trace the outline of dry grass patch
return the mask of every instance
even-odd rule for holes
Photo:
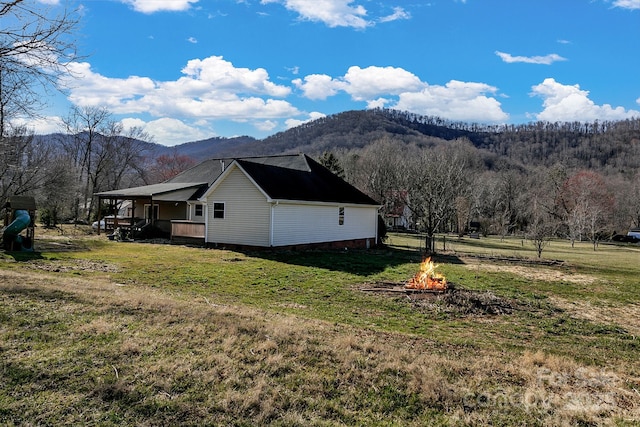
[[[571,301],[557,296],[553,296],[549,298],[554,305],[567,312],[573,317],[597,323],[606,324],[614,324],[618,325],[625,330],[631,333],[636,337],[640,337],[640,304],[631,303],[624,305],[607,305],[603,304],[595,305],[590,302],[577,300]]]
[[[119,267],[111,263],[81,259],[71,259],[69,260],[33,260],[23,264],[28,268],[53,272],[95,272],[116,273],[120,271]]]
[[[559,270],[542,266],[538,266],[532,267],[528,266],[501,264],[497,264],[477,261],[472,259],[467,259],[465,266],[470,270],[489,272],[497,272],[513,274],[524,278],[530,280],[557,282],[568,282],[578,284],[592,284],[602,281],[599,278],[587,275]]]
[[[118,286],[107,279],[91,280],[53,275],[31,270],[0,272],[0,341],[4,357],[0,366],[0,419],[9,424],[55,425],[92,423],[102,425],[410,425],[514,424],[529,425],[600,423],[640,419],[634,388],[638,389],[637,380],[622,370],[596,369],[566,358],[537,353],[520,355],[466,345],[442,344],[424,337],[376,331],[240,306],[219,305],[201,298],[173,297],[160,290],[133,286]]]

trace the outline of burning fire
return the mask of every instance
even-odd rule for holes
[[[404,288],[412,289],[443,291],[447,289],[447,283],[446,278],[441,274],[434,271],[438,266],[433,263],[430,257],[424,260],[421,264],[419,272],[412,278],[408,282]]]

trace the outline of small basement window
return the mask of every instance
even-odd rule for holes
[[[225,215],[225,204],[222,202],[214,202],[213,205],[213,218],[224,219]]]
[[[198,217],[202,217],[203,215],[203,205],[198,205],[200,204],[196,205],[195,204],[194,216]]]
[[[344,225],[344,221],[345,209],[344,207],[340,207],[339,210],[338,221],[339,219],[339,225]]]

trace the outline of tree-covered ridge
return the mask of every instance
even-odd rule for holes
[[[376,109],[364,111],[349,111],[321,118],[267,138],[260,144],[265,154],[272,152],[299,151],[319,153],[329,150],[362,148],[381,138],[390,138],[399,142],[414,143],[420,146],[431,146],[461,138],[469,140],[476,148],[482,150],[481,155],[489,168],[498,167],[506,161],[510,163],[533,166],[549,166],[560,163],[570,168],[593,168],[608,173],[613,171],[631,173],[640,165],[640,118],[617,121],[605,121],[589,123],[573,122],[536,122],[524,124],[486,125],[453,121],[431,116],[423,116],[412,113],[393,110]]]

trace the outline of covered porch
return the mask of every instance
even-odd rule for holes
[[[178,242],[182,238],[199,240],[201,236],[204,245],[204,207],[197,202],[197,196],[207,188],[207,183],[163,183],[140,187],[97,193],[99,213],[96,230],[98,234],[104,233],[113,234],[116,230],[131,239],[162,238],[169,238]],[[121,205],[128,203],[127,212],[123,215],[118,215]]]

